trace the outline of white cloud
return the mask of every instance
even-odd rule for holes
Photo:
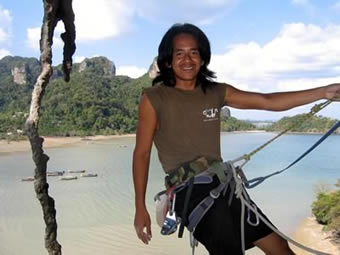
[[[10,39],[11,33],[12,17],[10,11],[6,9],[3,9],[0,5],[0,43],[6,42]]]
[[[0,42],[7,41],[8,39],[8,34],[4,29],[0,27]]]
[[[180,21],[193,22],[199,24],[213,23],[219,17],[225,14],[235,2],[240,0],[204,0],[200,1],[192,0],[183,1],[179,0],[170,1],[148,0],[141,1],[139,0],[99,0],[95,1],[89,0],[73,0],[73,8],[75,15],[76,37],[78,42],[89,41],[103,40],[117,37],[136,28],[132,18],[139,16],[157,23],[172,23]],[[34,45],[36,44],[33,40],[29,45]]]
[[[39,50],[39,42],[41,34],[41,30],[40,27],[35,27],[37,28],[28,28],[27,31],[27,46],[35,50]]]
[[[136,66],[121,66],[117,68],[116,73],[118,75],[124,75],[128,76],[132,78],[137,78],[143,75],[147,72],[147,69],[143,68],[140,68]]]
[[[82,56],[79,56],[75,55],[73,59],[74,59],[73,62],[75,63],[79,63],[83,61],[83,59],[84,61],[86,57]]]
[[[335,77],[340,77],[340,71],[338,67],[340,64],[340,26],[328,26],[323,28],[313,25],[307,25],[299,23],[284,25],[277,37],[262,46],[256,42],[252,42],[235,45],[231,45],[225,53],[221,55],[213,55],[211,64],[209,67],[216,72],[219,80],[233,84],[242,89],[249,89],[263,92],[292,89],[297,90],[324,84],[331,81],[336,81]]]
[[[33,28],[28,28],[27,31],[27,36],[26,43],[28,47],[34,50],[39,51],[40,47],[40,43],[39,43],[41,36],[41,29],[40,27],[37,27]],[[53,36],[53,47],[59,48],[63,47],[63,43],[60,37]],[[57,34],[57,35],[64,31],[64,29],[60,22],[59,21],[55,30],[55,34]]]
[[[131,29],[130,20],[134,13],[134,7],[129,5],[127,0],[99,0],[95,1],[89,0],[73,0],[73,7],[75,14],[75,20],[77,41],[85,40],[86,41],[106,39],[116,37],[125,32]]]
[[[11,54],[8,50],[4,49],[0,49],[0,59],[1,59],[6,56],[11,55]]]
[[[318,87],[324,85],[335,83],[338,83],[340,79],[340,72],[339,75],[334,77],[328,77],[324,78],[320,77],[316,78],[302,78],[296,79],[278,80],[277,83],[277,88],[281,91],[287,91],[300,90],[313,88]]]

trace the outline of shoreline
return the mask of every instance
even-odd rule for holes
[[[254,130],[250,130],[232,131],[225,131],[221,130],[221,133],[240,134],[241,133],[271,133],[278,134],[281,132],[279,131],[268,131],[261,129],[256,129]],[[289,131],[284,134],[286,135],[322,135],[326,133],[328,131],[322,132],[297,132]],[[340,135],[340,132],[336,131],[337,132],[332,133],[332,135]]]
[[[106,136],[102,135],[92,136],[81,137],[77,136],[73,137],[44,137],[43,148],[53,148],[67,146],[75,145],[83,142],[107,140],[121,138],[131,137],[135,137],[135,134],[126,134],[122,135],[110,135]],[[29,140],[13,141],[7,142],[7,140],[0,140],[0,155],[18,152],[25,152],[31,150]]]
[[[314,249],[334,255],[338,254],[340,255],[340,248],[330,241],[330,234],[322,231],[322,225],[318,224],[313,217],[307,217],[297,226],[292,237],[296,241],[310,248]],[[135,137],[135,134],[127,134],[123,135],[114,135],[104,136],[104,135],[80,137],[44,137],[44,142],[43,144],[44,148],[50,148],[79,145],[84,144],[89,142],[93,142],[111,140],[131,137]],[[0,140],[0,157],[3,155],[10,154],[18,152],[26,152],[31,150],[30,145],[28,140],[17,141],[13,141],[8,144],[6,140]],[[299,248],[293,245],[290,245],[295,253],[301,255],[308,255],[312,253],[310,253]]]
[[[328,253],[333,255],[340,254],[340,247],[338,247],[333,243],[331,241],[331,237],[330,233],[328,233],[322,230],[323,226],[317,223],[314,217],[307,217],[302,221],[293,235],[293,239],[298,242],[310,248],[323,252]],[[303,255],[307,255],[312,254],[293,245],[290,246],[296,254]]]

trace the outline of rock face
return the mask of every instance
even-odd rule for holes
[[[26,84],[26,67],[24,66],[14,66],[16,67],[12,68],[11,73],[13,77],[13,82],[17,84],[22,85]]]
[[[90,71],[95,72],[100,75],[107,76],[115,76],[116,72],[116,68],[113,62],[111,61],[105,57],[95,57],[93,58],[87,58],[80,63],[78,68],[78,72]]]
[[[6,83],[10,82],[14,84],[21,85],[29,85],[35,82],[35,80],[39,73],[40,69],[40,65],[38,60],[34,58],[26,58],[15,56],[6,56],[0,60],[0,85]]]
[[[159,70],[157,63],[157,57],[155,57],[152,64],[151,65],[148,72],[150,78],[153,79],[156,77],[157,77]]]

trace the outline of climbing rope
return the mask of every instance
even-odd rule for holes
[[[272,173],[262,177],[257,177],[253,179],[249,180],[247,180],[247,179],[242,171],[239,172],[243,174],[244,185],[249,189],[255,187],[267,179],[275,175],[280,174],[285,171],[287,170],[298,162],[314,149],[329,136],[334,132],[340,127],[340,121],[338,121],[335,125],[328,130],[323,136],[308,149],[294,161],[286,167],[281,170]]]
[[[267,142],[255,149],[249,153],[242,156],[242,160],[243,158],[245,161],[242,166],[247,162],[249,161],[252,156],[277,139],[295,127],[296,127],[297,123],[294,123],[289,127],[281,132],[273,138],[271,139]],[[303,122],[313,116],[320,111],[330,104],[333,101],[328,100],[322,103],[318,104],[317,104],[313,106],[309,113],[305,114],[303,117],[301,122]]]
[[[252,204],[246,191],[244,187],[250,188],[254,187],[273,175],[278,174],[286,170],[296,163],[310,152],[320,144],[324,140],[338,128],[340,127],[340,120],[334,126],[304,153],[299,157],[292,163],[285,168],[279,171],[273,173],[264,177],[255,178],[255,179],[248,182],[241,168],[249,161],[252,156],[274,141],[281,136],[296,126],[296,124],[294,124],[289,127],[281,132],[276,136],[254,150],[249,153],[244,155],[241,157],[231,161],[226,162],[226,167],[232,169],[233,177],[236,184],[235,193],[236,197],[241,200],[241,239],[242,251],[245,255],[245,244],[244,221],[245,209],[246,207],[250,210],[256,215],[256,219],[260,218],[266,225],[276,233],[289,242],[296,246],[313,254],[320,255],[330,255],[330,254],[318,251],[305,246],[301,244],[290,238],[278,230],[266,219],[259,213],[258,213],[256,205]],[[310,112],[303,117],[303,121],[313,116],[318,112],[330,104],[331,102],[329,99],[328,101],[318,104],[313,107]],[[252,181],[256,183],[252,185],[248,185]],[[237,162],[241,162],[240,165],[236,166]]]
[[[318,251],[305,246],[301,244],[290,238],[278,230],[267,220],[258,212],[256,206],[251,204],[250,200],[244,187],[242,178],[238,174],[238,169],[234,165],[235,161],[229,161],[224,163],[232,169],[233,175],[234,180],[236,184],[235,193],[236,197],[241,200],[241,239],[242,251],[245,255],[245,244],[244,221],[245,209],[246,207],[250,210],[255,214],[257,218],[259,218],[270,228],[276,233],[289,242],[296,246],[313,254],[320,255],[331,255],[331,254],[323,252]]]

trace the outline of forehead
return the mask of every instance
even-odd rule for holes
[[[196,40],[192,35],[184,33],[183,33],[176,35],[173,40],[173,46],[174,50],[176,50],[186,48],[193,48],[197,49],[198,47],[198,45]]]

